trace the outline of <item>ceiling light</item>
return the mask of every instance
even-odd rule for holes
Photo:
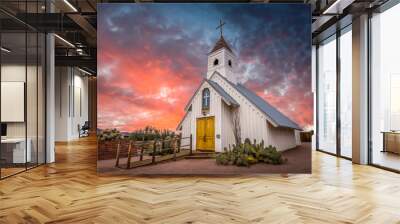
[[[84,73],[90,76],[94,75],[93,74],[85,70],[78,67],[78,71],[79,70]]]
[[[75,45],[74,45],[70,42],[60,36],[56,34],[53,35],[65,43],[73,48],[75,48]]]
[[[68,5],[74,12],[78,12],[78,11],[68,0],[64,0],[64,3]]]
[[[4,47],[1,47],[1,51],[3,51],[7,53],[10,53],[12,51]]]

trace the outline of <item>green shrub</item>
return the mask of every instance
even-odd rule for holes
[[[228,154],[220,153],[222,154],[218,154],[216,157],[216,163],[219,165],[229,165],[230,163],[230,159]]]
[[[177,135],[172,131],[164,129],[166,130],[164,130],[155,128],[155,127],[148,126],[143,129],[139,129],[130,133],[129,132],[128,138],[135,141],[149,141],[157,139],[164,139],[168,137],[174,137]]]
[[[106,129],[98,133],[98,139],[101,141],[111,141],[116,140],[123,139],[123,137],[120,132],[116,129]]]
[[[216,163],[219,165],[225,165],[248,166],[258,163],[265,163],[277,165],[277,164],[281,164],[287,161],[287,160],[283,158],[282,154],[274,147],[270,145],[268,147],[264,147],[264,141],[261,141],[261,143],[257,143],[255,139],[253,143],[251,143],[250,139],[246,138],[244,142],[237,145],[228,146],[230,149],[224,148],[224,152],[220,153],[216,156]]]

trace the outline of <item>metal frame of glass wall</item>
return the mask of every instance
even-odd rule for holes
[[[23,163],[19,162],[14,168],[14,157],[10,164],[8,156],[3,149],[9,149],[7,145],[9,143],[0,144],[0,180],[9,177],[39,166],[47,162],[46,153],[46,116],[46,80],[47,74],[46,63],[46,34],[32,27],[20,20],[12,14],[0,7],[0,14],[16,24],[16,30],[7,30],[0,21],[0,46],[5,50],[1,50],[0,57],[0,87],[1,91],[4,82],[13,82],[6,79],[12,74],[10,67],[18,67],[18,75],[22,77],[21,72],[26,74],[23,81],[19,80],[18,82],[24,82],[23,104],[24,109],[23,122],[19,122],[19,127],[24,136],[19,137],[24,138],[25,142],[23,146],[25,149]],[[38,13],[42,4],[46,1],[37,0],[35,1],[21,1],[19,3],[24,11],[26,17],[28,13]],[[0,123],[10,125],[14,125],[18,122],[3,121],[0,113]],[[28,158],[28,147],[30,147],[31,156],[32,157]],[[7,48],[7,45],[14,45],[15,49]],[[14,169],[13,171],[6,171],[6,169]],[[14,154],[13,147],[10,151]],[[3,109],[0,103],[0,111]],[[15,43],[13,42],[14,36],[16,41]]]
[[[320,41],[316,46],[316,93],[316,122],[315,126],[316,132],[316,150],[325,153],[343,158],[348,160],[352,160],[351,158],[346,156],[342,155],[341,148],[341,110],[340,106],[341,102],[340,86],[341,82],[341,69],[340,62],[341,58],[340,49],[341,36],[347,32],[351,32],[351,23],[346,26],[338,30],[333,34]],[[329,42],[334,40],[336,43],[336,55],[335,59],[336,69],[336,81],[335,85],[336,98],[335,113],[336,131],[336,136],[335,140],[336,144],[335,152],[330,152],[320,147],[320,127],[319,123],[320,115],[319,117],[320,107],[320,86],[321,82],[320,75],[320,59],[319,50],[321,43]]]

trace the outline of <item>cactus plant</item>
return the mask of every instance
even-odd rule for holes
[[[268,147],[264,147],[264,141],[261,141],[261,143],[257,143],[255,139],[252,144],[250,139],[246,138],[244,142],[237,145],[229,145],[229,148],[224,148],[224,152],[221,153],[216,156],[216,163],[219,165],[226,165],[249,166],[261,162],[261,163],[274,164],[274,165],[281,164],[287,161],[278,150],[274,146],[270,145]]]

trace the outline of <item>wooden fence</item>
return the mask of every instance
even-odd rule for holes
[[[175,160],[180,157],[192,154],[192,134],[188,137],[177,136],[173,138],[144,141],[122,140],[99,143],[99,158],[103,159],[110,156],[106,156],[105,152],[112,152],[109,154],[115,155],[115,166],[128,169],[145,165],[155,164],[155,163],[168,160]],[[122,158],[126,158],[126,165],[121,165]],[[189,140],[189,144],[181,144],[185,140]]]

